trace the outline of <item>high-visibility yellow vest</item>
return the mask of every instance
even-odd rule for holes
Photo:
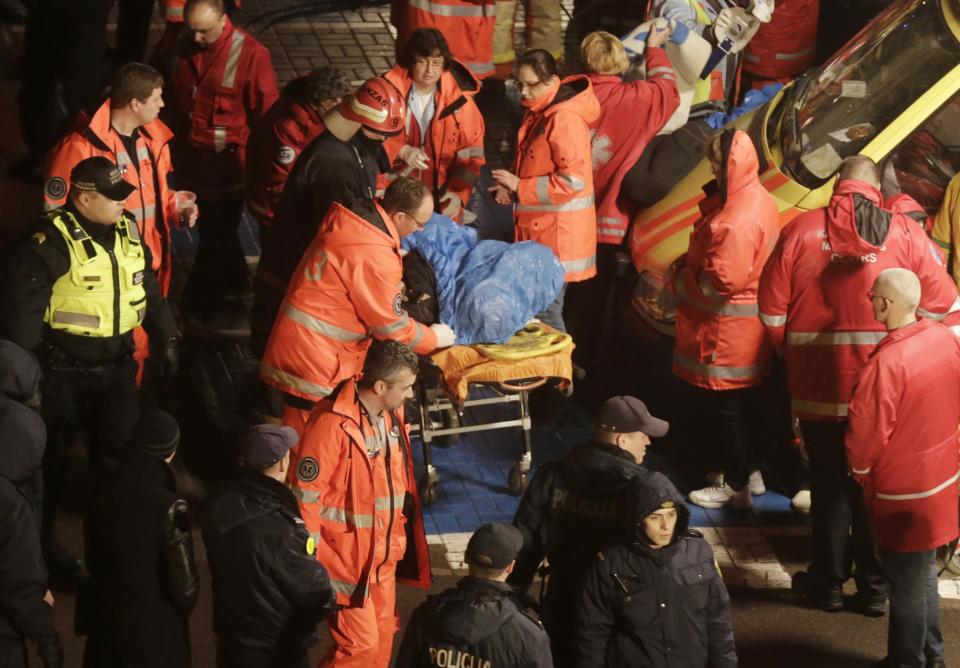
[[[44,314],[44,321],[53,329],[77,335],[96,337],[118,336],[132,330],[142,322],[146,308],[146,293],[143,284],[146,267],[144,251],[135,220],[124,216],[116,226],[113,247],[107,250],[91,238],[70,213],[61,208],[46,215],[67,242],[71,263],[70,270],[54,283],[50,303]]]

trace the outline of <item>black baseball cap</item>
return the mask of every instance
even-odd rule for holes
[[[261,471],[268,468],[283,458],[299,441],[299,436],[296,430],[290,427],[267,424],[253,426],[244,436],[239,443],[240,462],[242,466]]]
[[[79,191],[96,192],[114,201],[124,201],[137,188],[125,180],[121,171],[110,159],[101,156],[84,159],[79,162],[70,173],[71,187]]]
[[[628,433],[641,432],[652,437],[660,437],[666,434],[670,423],[652,416],[643,402],[633,396],[616,396],[609,399],[601,406],[598,416],[599,425],[602,430],[617,433]]]
[[[499,523],[488,523],[479,527],[472,535],[467,546],[465,556],[467,562],[474,565],[488,568],[503,569],[515,560],[523,544],[522,535],[518,529],[512,525]]]

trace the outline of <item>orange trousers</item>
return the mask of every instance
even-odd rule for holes
[[[392,653],[394,637],[399,628],[396,604],[396,584],[394,566],[386,566],[379,569],[384,573],[379,582],[370,581],[370,592],[362,607],[342,609],[329,618],[329,625],[334,645],[319,663],[318,668],[388,668]]]

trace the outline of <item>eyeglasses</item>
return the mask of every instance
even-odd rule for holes
[[[415,58],[415,65],[430,67],[435,68],[442,68],[444,64],[444,59],[441,57],[419,57]]]
[[[525,89],[533,89],[538,86],[542,85],[547,82],[539,80],[533,83],[529,83],[523,82],[516,78],[511,78],[511,83],[516,89],[521,91],[521,92]]]
[[[872,300],[875,299],[881,299],[894,304],[894,300],[888,297],[881,295],[873,293],[871,291],[867,293],[868,299]]]
[[[418,229],[423,229],[430,221],[430,217],[425,221],[421,221],[411,214],[406,212],[400,212],[414,222]]]

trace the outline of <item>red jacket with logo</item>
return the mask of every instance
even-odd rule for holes
[[[282,191],[296,160],[303,148],[324,131],[325,127],[321,116],[312,105],[296,102],[296,89],[298,82],[305,81],[306,76],[289,83],[280,98],[258,122],[251,132],[247,145],[247,165],[246,188],[247,204],[250,211],[262,226],[271,226]]]
[[[207,48],[200,48],[193,44],[185,44],[177,58],[169,88],[171,123],[175,133],[174,157],[179,177],[183,179],[186,187],[210,197],[233,198],[241,196],[244,185],[246,145],[250,130],[276,101],[278,97],[275,75],[268,50],[250,35],[238,28],[227,17],[226,26],[218,39]]]
[[[138,188],[125,200],[125,208],[136,217],[141,236],[149,247],[152,255],[152,264],[164,295],[168,294],[171,273],[170,242],[170,222],[176,220],[175,197],[171,187],[173,171],[169,148],[172,132],[159,118],[137,129],[136,156],[130,156],[119,134],[112,128],[110,120],[110,102],[108,98],[92,116],[80,115],[74,128],[49,153],[45,168],[44,209],[48,211],[65,205],[70,186],[70,173],[79,162],[87,158],[101,156],[106,157],[118,165],[127,181]]]
[[[929,319],[922,319],[915,323],[892,331],[879,343],[861,373],[850,402],[846,446],[848,464],[852,473],[862,484],[880,547],[897,552],[915,552],[934,549],[958,537],[958,471],[960,467],[960,443],[957,438],[960,421],[960,342],[947,327]]]
[[[849,179],[838,182],[829,206],[802,214],[786,226],[761,278],[759,297],[760,316],[775,347],[784,353],[794,414],[806,420],[841,420],[847,417],[852,390],[876,345],[887,335],[882,325],[875,320],[868,294],[877,275],[884,269],[900,267],[909,269],[919,276],[922,288],[921,314],[938,319],[958,308],[956,289],[920,226],[902,213],[881,210],[881,192],[864,182]],[[860,235],[872,229],[880,233],[886,226],[886,234],[872,243]]]
[[[664,50],[660,48],[646,49],[647,81],[625,82],[618,76],[587,74],[600,105],[600,116],[590,124],[592,148],[592,164],[597,211],[598,243],[619,244],[623,242],[633,211],[629,203],[620,199],[621,184],[627,172],[635,163],[652,138],[657,134],[677,108],[680,100],[674,72]]]
[[[740,131],[723,136],[724,173],[716,180],[718,192],[701,201],[702,218],[694,224],[688,252],[677,261],[672,287],[679,300],[676,318],[676,338],[673,357],[673,372],[688,383],[708,389],[723,390],[760,385],[773,352],[757,315],[757,287],[764,264],[772,251],[779,231],[779,212],[775,201],[759,181],[757,154],[748,136]]]

